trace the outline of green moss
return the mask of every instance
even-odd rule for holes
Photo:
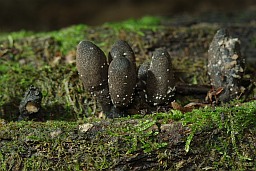
[[[218,137],[216,141],[211,142],[210,148],[213,150],[217,150],[220,156],[220,160],[215,168],[222,167],[231,168],[234,170],[240,170],[245,167],[244,163],[249,162],[251,166],[251,162],[254,157],[250,154],[248,154],[252,152],[244,152],[244,147],[240,147],[243,143],[245,137],[244,136],[247,132],[251,132],[254,137],[256,134],[256,103],[255,101],[243,104],[235,101],[222,107],[207,108],[205,109],[193,110],[193,112],[187,113],[183,119],[183,123],[187,124],[191,124],[191,132],[187,139],[185,150],[188,152],[190,149],[190,145],[193,140],[194,135],[199,132],[203,132],[209,130],[217,129],[218,130],[222,130],[222,136]]]
[[[169,113],[164,113],[149,115],[139,118],[135,116],[136,119],[132,118],[123,118],[112,120],[107,120],[99,122],[98,120],[84,120],[79,124],[75,122],[53,121],[43,122],[11,122],[0,127],[0,139],[9,141],[1,141],[0,158],[1,166],[3,170],[7,170],[11,167],[20,168],[27,170],[34,170],[40,168],[47,170],[48,169],[60,168],[65,170],[70,169],[92,169],[101,170],[113,168],[123,158],[133,158],[139,153],[146,155],[156,154],[159,161],[157,168],[169,168],[170,164],[163,162],[172,156],[164,155],[168,153],[168,148],[176,139],[169,140],[168,137],[174,134],[183,134],[180,127],[175,123],[169,130],[170,132],[167,137],[162,137],[165,133],[160,131],[158,124],[163,125],[177,119],[175,115],[176,110]],[[256,167],[253,162],[255,151],[251,151],[253,147],[249,147],[244,141],[244,135],[249,133],[252,137],[256,135],[255,124],[256,102],[251,102],[233,106],[230,111],[226,106],[222,107],[218,107],[213,110],[210,108],[195,110],[180,117],[180,122],[186,125],[190,128],[190,132],[187,136],[187,145],[189,145],[188,153],[191,153],[200,147],[205,151],[197,157],[202,156],[201,163],[205,162],[206,166],[216,169],[225,168],[230,168],[234,170],[239,170]],[[206,141],[198,143],[199,139],[194,139],[199,133],[210,131],[208,130],[220,132],[217,134],[212,132]],[[89,134],[80,132],[79,125],[90,122],[94,125]],[[213,162],[208,161],[204,156],[212,157]],[[173,161],[177,164],[174,168],[180,167],[179,161]],[[182,148],[187,148],[184,143]],[[180,133],[176,133],[179,129]]]
[[[242,103],[238,101],[234,101],[229,104],[225,104],[223,107],[205,108],[206,109],[193,110],[193,112],[187,113],[186,114],[184,119],[184,123],[188,124],[189,123],[194,123],[193,125],[196,129],[196,131],[201,131],[201,128],[206,128],[204,127],[212,128],[217,126],[220,129],[225,128],[229,132],[243,133],[244,130],[248,128],[253,128],[256,124],[256,119],[255,115],[256,111],[256,102],[254,101],[247,103]],[[200,122],[197,121],[199,120]]]
[[[76,46],[80,41],[85,39],[88,27],[89,26],[83,25],[76,25],[74,26],[73,26],[56,31],[48,33],[47,32],[47,36],[48,34],[52,36],[59,42],[60,42],[60,51],[64,54],[68,54],[66,53],[72,50],[76,50]]]
[[[161,21],[162,20],[158,17],[144,16],[146,17],[144,17],[140,19],[132,19],[121,22],[115,23],[107,23],[102,26],[109,27],[110,27],[114,29],[117,33],[121,30],[124,30],[130,32],[134,32],[138,34],[143,36],[144,35],[143,30],[155,30],[160,27]]]
[[[3,127],[0,128],[1,131],[0,136],[1,138],[10,139],[13,141],[1,144],[1,148],[0,152],[5,160],[5,162],[1,162],[3,170],[8,170],[8,168],[17,168],[13,170],[19,170],[19,168],[23,168],[25,170],[32,170],[39,169],[48,170],[53,166],[50,160],[51,156],[47,156],[53,153],[58,152],[58,144],[61,145],[61,139],[65,137],[70,130],[74,130],[77,126],[75,123],[69,122],[68,124],[61,122],[48,122],[44,123],[32,122],[10,122],[7,127],[7,132],[3,130]],[[8,156],[10,148],[14,150]],[[37,155],[37,151],[39,151],[42,150],[42,153]],[[30,147],[26,146],[30,144],[35,144]],[[49,158],[48,162],[45,158]]]
[[[38,87],[43,93],[44,98],[42,103],[43,107],[42,113],[46,119],[64,119],[62,118],[73,120],[83,117],[82,112],[93,105],[90,103],[83,105],[85,99],[88,95],[83,90],[82,84],[78,79],[77,72],[74,64],[69,64],[70,61],[65,61],[67,55],[71,56],[70,60],[74,60],[74,52],[79,41],[83,40],[86,34],[87,25],[77,25],[57,31],[46,33],[32,33],[23,31],[15,33],[11,33],[5,36],[1,37],[1,50],[0,54],[2,59],[0,62],[0,72],[1,76],[0,83],[0,117],[9,120],[17,120],[19,102],[20,102],[27,88],[32,84]],[[87,117],[89,115],[87,111]]]
[[[4,72],[1,76],[0,99],[0,109],[1,107],[0,117],[5,119],[9,121],[12,120],[16,120],[18,116],[18,107],[20,102],[23,97],[26,90],[30,85],[34,85],[40,89],[43,94],[41,117],[47,119],[70,120],[76,120],[80,118],[92,116],[94,111],[90,111],[87,109],[92,108],[93,110],[95,103],[92,101],[88,101],[88,96],[87,92],[85,92],[81,81],[78,79],[77,72],[74,65],[59,65],[51,67],[52,66],[45,66],[37,69],[33,66],[25,65],[20,65],[16,63],[9,62],[5,64],[9,67],[7,72]],[[85,104],[83,103],[88,102]]]
[[[23,39],[30,40],[32,41],[39,38],[42,39],[52,37],[55,41],[59,43],[57,48],[61,53],[65,54],[72,50],[76,50],[76,46],[81,40],[85,39],[85,37],[88,26],[84,25],[77,25],[73,26],[70,26],[70,27],[55,31],[49,32],[39,32],[35,33],[27,31],[21,30],[23,31],[9,33],[5,33],[0,36],[0,41],[7,41],[5,42],[9,44],[9,48],[14,46],[16,42],[18,42]],[[26,48],[31,48],[32,45],[28,44],[25,46],[26,44],[21,45]]]
[[[36,33],[34,33],[30,31],[22,30],[20,31],[8,33],[0,33],[0,41],[2,41],[8,39],[8,40],[10,43],[11,45],[13,41],[17,39],[19,39],[30,36],[34,35]]]

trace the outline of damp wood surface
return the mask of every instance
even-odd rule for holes
[[[226,19],[220,17],[218,21],[205,20],[204,22],[192,17],[178,19],[174,18],[144,17],[138,20],[129,20],[118,23],[107,23],[100,26],[93,27],[85,25],[76,25],[56,31],[40,33],[25,31],[0,34],[0,162],[0,170],[47,170],[51,169],[70,170],[190,170],[196,169],[205,170],[255,170],[256,128],[256,105],[255,101],[256,93],[256,72],[255,68],[256,58],[256,25],[252,15],[242,13],[229,23],[225,23]],[[133,116],[115,119],[100,119],[101,111],[91,94],[84,90],[82,82],[79,78],[75,64],[76,46],[82,40],[89,40],[98,45],[106,55],[115,41],[120,39],[128,41],[136,55],[136,64],[139,65],[150,59],[155,49],[165,47],[172,58],[175,80],[181,86],[179,91],[187,91],[186,84],[192,93],[186,96],[176,95],[175,100],[179,105],[183,106],[189,103],[204,103],[206,94],[202,93],[202,89],[210,86],[210,80],[207,74],[207,51],[215,33],[220,27],[227,27],[231,35],[240,39],[241,43],[241,52],[246,58],[246,66],[243,84],[245,91],[238,100],[234,100],[220,106],[209,105],[187,112],[175,109],[170,105],[165,108],[159,108],[152,112],[141,111]],[[32,121],[23,121],[17,122],[19,115],[19,105],[26,90],[32,84],[40,89],[43,97],[40,114]],[[191,85],[198,85],[192,89]]]

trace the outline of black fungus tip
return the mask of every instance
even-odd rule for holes
[[[113,45],[109,54],[111,56],[108,58],[112,59],[118,57],[125,57],[131,61],[132,64],[136,66],[135,55],[131,47],[126,41],[122,40],[117,40],[119,41],[116,41],[114,45]]]

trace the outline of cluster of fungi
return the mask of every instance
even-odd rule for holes
[[[78,45],[76,62],[78,71],[81,79],[86,90],[96,97],[101,106],[104,113],[110,118],[122,116],[127,114],[127,109],[132,106],[137,105],[138,100],[142,103],[147,103],[154,106],[166,103],[174,94],[173,74],[172,72],[170,55],[168,53],[165,49],[159,49],[154,52],[151,62],[146,62],[137,70],[135,59],[135,55],[132,49],[126,41],[118,40],[112,47],[107,58],[102,50],[90,41],[81,41]]]
[[[126,41],[118,40],[112,47],[107,57],[102,50],[90,41],[81,41],[78,45],[77,50],[76,63],[79,74],[85,88],[89,92],[97,99],[107,117],[111,118],[125,116],[132,107],[143,108],[146,106],[156,106],[168,103],[172,100],[175,93],[175,87],[173,70],[170,56],[167,51],[163,48],[155,50],[150,62],[145,62],[137,68],[135,61],[135,55],[132,49]],[[230,37],[225,29],[220,29],[214,37],[208,52],[208,71],[213,89],[223,88],[219,99],[224,102],[228,101],[238,96],[240,89],[240,82],[243,72],[244,59],[241,56],[239,39]]]

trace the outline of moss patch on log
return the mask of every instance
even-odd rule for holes
[[[179,111],[173,110],[168,113],[160,113],[144,116],[138,115],[131,117],[111,120],[87,119],[76,122],[56,121],[38,122],[28,121],[4,123],[2,120],[0,130],[0,166],[2,170],[7,170],[11,169],[18,170],[22,168],[26,170],[33,170],[40,169],[47,170],[51,169],[72,170],[88,170],[121,169],[128,170],[132,168],[136,170],[149,169],[153,170],[158,169],[175,169],[193,168],[198,169],[209,168],[213,169],[252,170],[256,168],[255,164],[256,116],[256,102],[245,103],[243,104],[236,102],[225,107],[207,108],[193,111],[189,113],[183,114]],[[92,125],[87,129],[83,129],[87,124]]]

